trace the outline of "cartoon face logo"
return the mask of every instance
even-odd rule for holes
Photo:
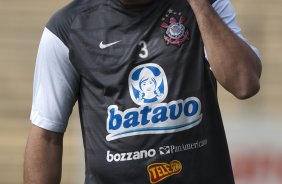
[[[140,65],[134,68],[131,72],[128,79],[129,89],[131,97],[134,102],[139,105],[144,105],[152,103],[162,102],[166,97],[168,92],[167,79],[165,74],[163,70],[159,65],[151,63],[146,64]]]

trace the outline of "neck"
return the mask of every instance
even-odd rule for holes
[[[152,1],[153,0],[120,0],[121,2],[122,3],[126,5],[138,5],[141,4],[139,5],[146,4]]]

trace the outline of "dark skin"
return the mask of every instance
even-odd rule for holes
[[[250,47],[235,34],[228,27],[221,19],[207,0],[187,0],[191,6],[197,20],[203,40],[208,56],[208,61],[217,80],[224,88],[236,97],[240,99],[245,99],[255,95],[259,91],[260,85],[259,80],[262,68],[260,60]]]
[[[187,0],[195,14],[205,46],[208,57],[208,61],[217,80],[224,88],[235,96],[240,99],[245,99],[254,95],[259,91],[260,85],[259,80],[262,68],[260,60],[248,45],[235,35],[220,18],[207,0]],[[63,144],[63,134],[51,132],[40,128],[33,125],[30,132],[26,148],[24,167],[24,184],[59,184],[61,179],[62,156]],[[149,3],[152,0],[119,0],[123,3],[129,5]]]
[[[31,131],[30,131],[26,147],[26,150],[24,160],[24,184],[59,184],[61,179],[62,162],[63,142],[63,133],[57,133],[48,131],[38,127],[34,125],[32,125]]]

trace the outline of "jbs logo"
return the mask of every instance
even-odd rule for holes
[[[155,184],[173,175],[178,174],[180,173],[182,169],[182,165],[180,161],[176,160],[174,160],[169,163],[170,164],[166,163],[156,163],[152,164],[147,167],[147,170],[149,174],[150,182],[151,184]]]
[[[107,110],[108,117],[107,118],[106,127],[109,134],[106,136],[106,140],[110,141],[125,137],[147,134],[160,134],[177,132],[189,129],[201,123],[202,118],[201,109],[201,101],[196,97],[189,97],[184,100],[181,99],[167,103],[161,103],[166,97],[168,93],[167,79],[163,69],[159,65],[150,63],[138,66],[132,70],[129,76],[129,89],[132,100],[141,107],[131,108],[121,111],[117,105],[110,105]]]

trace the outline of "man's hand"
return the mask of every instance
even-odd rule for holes
[[[224,88],[240,99],[249,98],[258,92],[260,87],[259,80],[262,68],[260,60],[250,47],[245,42],[229,29],[229,28],[221,19],[207,0],[187,0],[191,7],[196,17],[203,40],[207,53],[208,61],[217,80]]]
[[[24,184],[59,184],[61,177],[62,156],[63,140],[63,133],[56,133],[45,130],[33,125],[31,129],[26,147],[24,162]]]

